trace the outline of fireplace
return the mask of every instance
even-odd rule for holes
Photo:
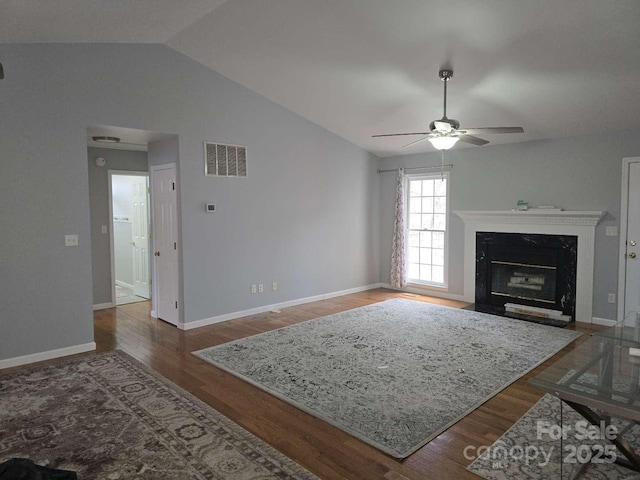
[[[476,266],[475,309],[495,313],[552,324],[563,325],[575,319],[576,305],[576,281],[578,236],[566,235],[532,234],[477,231],[476,236]]]
[[[462,299],[470,303],[475,302],[476,284],[476,232],[489,232],[570,236],[577,237],[577,249],[576,286],[574,291],[575,303],[574,319],[578,322],[593,323],[593,299],[595,236],[596,226],[606,213],[605,211],[575,211],[532,209],[526,211],[457,211],[453,212],[464,221],[464,293]]]

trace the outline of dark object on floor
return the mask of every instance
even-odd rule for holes
[[[31,459],[13,458],[0,464],[0,480],[77,480],[76,472],[54,469],[37,465]]]

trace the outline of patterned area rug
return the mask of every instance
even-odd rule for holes
[[[582,480],[636,480],[640,478],[638,473],[609,462],[615,454],[611,442],[607,442],[605,433],[597,429],[587,430],[584,418],[568,406],[563,404],[562,421],[560,415],[560,401],[557,397],[547,394],[496,442],[492,446],[469,450],[468,454],[471,458],[480,453],[477,459],[469,466],[468,470],[488,480],[503,480],[516,478],[520,480],[567,479],[578,478]],[[635,446],[640,445],[640,426],[636,425],[624,436]],[[560,425],[565,425],[566,437],[561,446],[559,432]],[[616,431],[621,432],[626,425],[616,422]]]
[[[136,361],[118,351],[49,366],[37,367],[16,373],[0,375],[0,462],[16,457],[30,458],[38,464],[77,472],[80,479],[138,480],[213,479],[256,480],[309,480],[317,478],[248,432],[193,396],[148,370]]]
[[[197,356],[243,379],[295,406],[398,458],[406,457],[497,393],[561,349],[581,334],[572,331],[470,311],[402,299],[395,299],[309,321],[195,352]]]

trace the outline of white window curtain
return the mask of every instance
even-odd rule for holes
[[[391,270],[391,286],[398,288],[404,288],[407,284],[406,249],[405,234],[405,177],[403,169],[399,169],[398,172],[396,194],[396,203],[395,212],[394,231],[392,247]]]

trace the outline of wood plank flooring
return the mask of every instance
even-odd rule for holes
[[[539,367],[504,390],[405,460],[399,462],[336,428],[285,403],[190,354],[193,351],[284,326],[397,297],[402,297],[459,307],[467,305],[459,302],[401,293],[384,289],[377,289],[284,309],[279,313],[264,313],[184,332],[164,322],[149,317],[150,302],[133,304],[94,312],[95,338],[98,352],[120,349],[131,355],[162,375],[193,394],[323,479],[411,480],[424,479],[479,479],[465,470],[470,461],[464,457],[463,450],[467,445],[479,446],[492,444],[542,396],[542,392],[529,385],[528,379],[539,371]],[[578,340],[544,364],[555,360],[573,348]],[[589,326],[582,324],[576,329],[589,332]]]

